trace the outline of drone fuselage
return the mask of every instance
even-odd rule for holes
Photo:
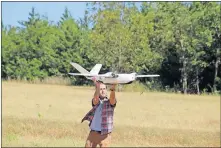
[[[129,84],[131,83],[135,80],[135,76],[132,74],[117,74],[117,76],[115,77],[108,77],[98,76],[96,77],[95,75],[96,80],[101,82],[105,84],[115,84],[113,83],[118,84]],[[104,74],[108,76],[110,74],[108,73]],[[92,78],[87,78],[90,79]]]

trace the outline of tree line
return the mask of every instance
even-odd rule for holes
[[[58,76],[72,79],[74,85],[81,85],[86,82],[83,78],[76,79],[68,75],[69,72],[77,72],[70,64],[71,61],[78,63],[89,70],[97,63],[103,64],[101,72],[113,71],[124,73],[137,72],[140,74],[160,74],[160,78],[143,78],[139,81],[146,85],[151,82],[152,88],[163,91],[171,89],[185,93],[217,92],[221,90],[221,29],[220,25],[221,19],[220,3],[214,2],[144,2],[138,7],[135,2],[88,2],[84,17],[78,19],[74,19],[66,7],[58,23],[49,20],[47,16],[41,15],[33,8],[30,13],[27,21],[19,20],[20,26],[5,26],[2,21],[2,79],[25,79],[31,81],[35,79],[44,79],[48,77]]]

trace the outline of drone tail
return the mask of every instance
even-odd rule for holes
[[[90,74],[98,74],[99,73],[102,66],[102,64],[97,64],[91,69]]]

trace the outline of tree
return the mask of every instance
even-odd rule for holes
[[[94,57],[97,62],[100,62],[108,67],[114,68],[112,70],[120,72],[142,71],[143,69],[147,70],[152,68],[156,65],[158,65],[154,63],[161,57],[155,52],[150,50],[148,38],[152,31],[152,25],[151,23],[147,25],[146,24],[151,21],[151,14],[146,16],[141,15],[133,3],[127,3],[123,2],[119,3],[113,2],[104,2],[102,3],[96,3],[92,5],[92,13],[91,17],[94,21],[94,25],[91,33],[92,47],[91,57]],[[96,57],[92,55],[97,55]]]
[[[214,54],[214,70],[213,87],[213,91],[216,92],[217,90],[217,85],[221,79],[218,77],[219,65],[221,65],[221,43],[220,45],[221,37],[221,28],[220,24],[221,20],[220,17],[221,15],[220,4],[219,4],[215,2],[206,2],[208,3],[203,3],[204,9],[204,23],[208,28],[210,31],[209,36],[212,40],[212,44],[211,44],[210,48],[212,51],[213,56]]]
[[[48,20],[44,17],[42,19],[38,13],[37,14],[34,8],[32,8],[32,12],[28,14],[31,16],[29,17],[28,21],[20,21],[20,24],[25,28],[21,28],[21,32],[23,32],[23,39],[26,43],[26,44],[21,53],[21,58],[22,58],[26,59],[29,66],[34,67],[37,69],[31,71],[28,79],[42,78],[41,79],[48,77],[47,76],[57,75],[58,74],[55,49],[54,51],[55,44],[58,40],[58,38],[56,34],[58,32],[54,26],[50,25]],[[35,64],[35,67],[30,65]]]
[[[65,77],[67,77],[72,67],[71,68],[70,62],[75,62],[81,64],[83,64],[83,59],[81,56],[81,49],[80,44],[81,36],[81,32],[80,28],[77,23],[71,16],[68,12],[69,12],[67,8],[66,8],[64,13],[63,16],[64,17],[61,17],[60,23],[57,27],[58,31],[59,29],[58,34],[59,42],[57,42],[56,48],[55,48],[58,59],[57,59],[59,64],[57,68],[61,74]],[[76,82],[79,83],[79,82],[80,81]]]

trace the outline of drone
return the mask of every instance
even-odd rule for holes
[[[158,77],[161,75],[139,75],[136,73],[135,72],[131,73],[118,73],[120,74],[113,72],[108,72],[104,74],[99,74],[100,70],[102,66],[102,64],[97,64],[92,68],[90,72],[88,71],[80,65],[76,63],[71,62],[69,63],[81,73],[68,73],[69,75],[76,76],[84,76],[88,79],[92,80],[93,77],[95,77],[97,81],[108,85],[115,84],[130,84],[138,78],[149,77]]]

